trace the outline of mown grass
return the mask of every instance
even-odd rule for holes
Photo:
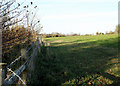
[[[118,71],[118,36],[117,34],[113,34],[113,35],[85,36],[75,36],[69,37],[45,38],[46,41],[51,42],[51,45],[49,49],[49,54],[46,53],[48,53],[48,49],[46,49],[47,47],[43,49],[42,50],[42,54],[39,54],[38,57],[40,57],[36,59],[36,78],[34,81],[34,83],[39,84],[42,86],[60,86],[58,85],[67,86],[74,86],[81,85],[79,86],[94,85],[98,86],[105,85],[116,85],[120,84],[119,80],[120,78],[120,74]]]

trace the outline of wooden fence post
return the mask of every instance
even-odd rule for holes
[[[31,55],[31,59],[30,59],[28,68],[30,72],[28,75],[29,75],[29,79],[33,80],[32,79],[33,74],[32,76],[34,69],[34,62],[33,64],[34,59],[34,55],[35,49],[34,51],[35,47],[34,42],[32,42],[32,50],[33,50]],[[31,82],[32,82],[32,81],[31,80]]]
[[[23,48],[21,49],[21,55],[23,55],[21,59],[21,64],[20,65],[22,65],[26,60],[27,59],[27,54],[25,53],[26,52],[26,48]],[[24,71],[21,75],[21,77],[25,83],[26,82],[26,71]],[[22,82],[19,79],[18,84],[22,84]],[[24,54],[24,55],[23,54]]]
[[[35,47],[35,43],[33,41],[32,46],[33,50],[31,59],[30,64],[31,69],[30,67],[31,71],[34,71],[34,59]]]
[[[42,42],[42,37],[39,37],[40,45]]]
[[[7,69],[6,68],[7,64],[5,63],[0,63],[0,86],[2,86],[4,83],[4,81],[7,77]]]
[[[40,42],[40,48],[42,45],[42,38],[41,37],[39,38]]]
[[[50,57],[50,43],[48,42],[46,42],[47,50],[47,57]]]
[[[37,45],[39,53],[40,53],[40,40],[38,36],[37,41]]]
[[[26,55],[27,55],[25,52],[26,52],[26,48],[23,48],[21,49],[21,55],[23,55],[22,57],[22,59],[26,60],[27,57]],[[25,54],[24,53],[25,53]],[[24,55],[23,54],[24,54]]]

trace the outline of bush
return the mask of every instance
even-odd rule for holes
[[[32,34],[32,32],[27,30],[24,26],[16,26],[14,27],[5,29],[4,31],[3,29],[2,36],[2,58],[3,62],[10,62],[10,59],[13,60],[14,60],[16,56],[20,53],[20,49],[24,47],[26,48],[27,47],[31,44],[32,44],[32,41],[34,41],[34,31]],[[9,60],[5,60],[8,59],[9,59]]]

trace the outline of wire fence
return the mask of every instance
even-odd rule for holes
[[[41,44],[39,43],[42,43],[40,38],[38,38],[36,42],[37,42],[37,44],[35,47],[35,42],[33,42],[31,47],[30,47],[20,56],[13,61],[3,69],[1,70],[2,72],[3,75],[4,73],[4,77],[2,77],[3,81],[2,80],[2,84],[7,85],[12,85],[17,79],[18,78],[25,86],[26,84],[20,76],[25,69],[26,69],[29,62],[31,58],[35,57],[35,54],[37,50],[39,50]],[[19,60],[31,50],[32,49],[33,50],[31,55],[27,57],[25,61],[19,68],[14,71],[9,67],[11,66]],[[7,73],[7,71],[11,72],[13,74],[9,75],[6,79]]]
[[[31,49],[33,48],[31,46],[26,52],[17,58],[6,67],[7,68],[8,68],[21,58],[23,56]]]

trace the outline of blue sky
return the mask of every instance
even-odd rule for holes
[[[56,32],[63,33],[67,34],[72,32],[74,33],[87,34],[94,33],[94,35],[97,31],[99,32],[103,32],[110,31],[110,30],[114,31],[115,27],[118,23],[118,0],[38,0],[34,0],[35,4],[38,5],[39,9],[37,13],[37,19],[38,17],[41,21],[42,26],[43,24],[43,29],[41,33],[49,33]]]

